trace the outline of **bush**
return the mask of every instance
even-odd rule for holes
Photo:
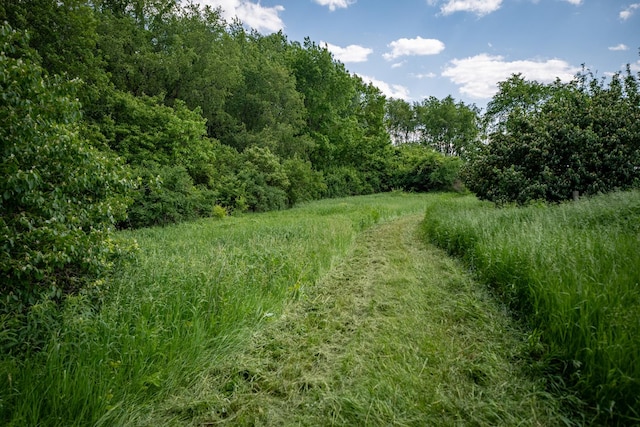
[[[460,170],[462,162],[458,157],[446,156],[430,148],[415,144],[405,144],[396,148],[396,164],[392,178],[392,187],[409,191],[423,192],[437,190],[451,190],[459,179]]]
[[[290,183],[287,193],[289,205],[292,206],[300,202],[308,201],[320,198],[321,194],[326,190],[326,185],[322,173],[313,170],[310,162],[301,160],[297,157],[284,160],[283,165]]]
[[[129,200],[126,195],[131,186],[123,165],[117,158],[97,150],[79,136],[81,125],[80,107],[74,96],[74,85],[56,76],[49,77],[34,59],[35,55],[26,48],[27,37],[5,25],[0,27],[0,137],[1,144],[0,159],[0,238],[0,294],[2,298],[1,311],[20,311],[44,298],[59,298],[68,293],[77,292],[110,269],[113,261],[125,249],[113,239],[112,232],[117,221],[124,219]]]
[[[478,197],[496,202],[516,202],[522,204],[538,199],[556,202],[571,199],[574,191],[584,195],[592,195],[640,186],[640,94],[637,78],[627,69],[626,76],[615,74],[607,86],[589,74],[579,75],[573,82],[565,84],[557,82],[544,88],[544,97],[538,98],[527,108],[511,108],[501,114],[502,120],[490,136],[488,145],[482,148],[465,170],[465,182]],[[540,91],[540,87],[512,77],[511,85],[522,89],[516,93]],[[499,96],[509,98],[508,93]]]
[[[211,216],[211,208],[215,203],[217,193],[202,186],[195,186],[191,177],[184,166],[161,166],[152,162],[146,162],[142,166],[132,169],[139,178],[139,186],[134,195],[134,201],[130,208],[127,220],[121,223],[121,227],[136,228],[176,223],[201,217]]]

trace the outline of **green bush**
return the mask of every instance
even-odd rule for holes
[[[372,192],[367,190],[367,187],[359,171],[353,167],[349,166],[343,166],[341,167],[335,167],[325,171],[326,196],[331,198],[367,194]]]
[[[5,25],[0,27],[0,174],[0,289],[2,312],[21,310],[36,303],[44,297],[60,298],[67,293],[77,292],[109,270],[113,261],[125,249],[114,240],[112,232],[117,221],[124,219],[129,200],[125,193],[132,187],[123,165],[116,157],[97,150],[79,136],[81,127],[80,107],[74,96],[74,82],[67,83],[60,77],[47,75],[35,59],[35,55],[26,48],[27,37]]]
[[[582,74],[570,83],[556,83],[546,86],[524,81],[516,76],[500,86],[502,90],[490,104],[490,109],[499,120],[489,138],[489,143],[481,149],[465,169],[465,183],[478,197],[500,203],[513,202],[524,204],[532,200],[541,199],[554,202],[571,199],[575,190],[583,195],[592,195],[640,186],[640,93],[637,79],[628,68],[625,75],[615,74],[606,86],[590,74]],[[529,106],[512,106],[509,102],[518,104],[520,97],[528,91],[533,98]]]
[[[217,193],[202,186],[195,186],[191,177],[184,166],[161,166],[152,162],[146,162],[141,166],[132,169],[139,179],[139,185],[134,194],[133,203],[129,210],[127,220],[121,223],[121,227],[135,228],[176,223],[201,217],[211,216],[211,207],[215,202]]]
[[[321,194],[326,190],[326,185],[322,173],[314,171],[310,162],[301,160],[297,157],[284,160],[283,165],[290,183],[287,193],[289,205],[292,206],[300,202],[308,201],[320,198]]]
[[[462,161],[456,156],[446,156],[428,147],[416,144],[405,144],[396,148],[395,167],[391,177],[393,187],[409,191],[423,192],[437,190],[451,190],[459,178]]]

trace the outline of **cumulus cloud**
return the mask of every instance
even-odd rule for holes
[[[350,45],[346,47],[342,47],[338,46],[328,43],[324,42],[320,42],[321,45],[325,45],[329,51],[333,54],[336,59],[344,63],[348,63],[365,62],[368,60],[368,55],[374,52],[372,49],[357,45]]]
[[[355,0],[314,0],[316,3],[322,6],[328,6],[330,11],[334,11],[338,8],[346,8],[350,6],[351,4],[355,3]]]
[[[388,45],[391,49],[391,52],[383,54],[383,57],[387,60],[392,60],[401,56],[424,55],[434,55],[442,52],[445,48],[444,43],[436,39],[424,39],[419,36],[413,39],[402,38],[392,42]]]
[[[449,78],[453,83],[460,86],[460,92],[474,98],[481,99],[490,99],[497,91],[497,83],[506,79],[515,73],[521,73],[527,79],[545,83],[553,82],[557,77],[564,81],[570,81],[580,69],[575,67],[560,59],[553,59],[544,61],[532,60],[507,61],[501,56],[494,56],[486,54],[481,54],[473,57],[452,60],[446,67],[442,75]]]
[[[616,46],[612,46],[608,48],[609,50],[614,51],[625,51],[629,49],[626,45],[621,43]]]
[[[619,14],[619,18],[623,20],[627,20],[628,19],[632,16],[636,9],[640,8],[640,3],[636,3],[629,5],[626,9],[622,10]]]
[[[582,0],[564,0],[567,1],[569,3],[570,3],[577,6],[582,4]]]
[[[215,8],[220,7],[222,10],[222,15],[227,21],[231,21],[236,17],[245,24],[261,32],[276,32],[284,28],[284,24],[279,15],[284,10],[284,6],[278,5],[271,7],[265,7],[260,4],[245,0],[200,0],[200,4],[209,5]]]
[[[385,82],[365,75],[357,74],[364,82],[369,83],[378,88],[386,97],[406,100],[410,100],[409,91],[405,86],[394,84],[390,84]]]
[[[440,10],[443,15],[448,15],[457,12],[469,12],[474,13],[479,16],[483,16],[496,11],[501,7],[503,0],[448,0],[441,6]],[[433,2],[429,3],[433,5]]]

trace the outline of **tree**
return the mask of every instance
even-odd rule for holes
[[[521,73],[515,73],[506,80],[498,83],[499,90],[488,104],[487,109],[484,115],[484,126],[490,132],[494,132],[505,131],[510,117],[520,115],[526,115],[538,112],[550,94],[550,87],[535,81],[528,81],[524,79]]]
[[[416,121],[416,128],[420,135],[420,143],[424,145],[429,146],[445,155],[467,157],[473,153],[477,144],[480,131],[479,110],[473,105],[466,105],[461,101],[457,103],[450,95],[441,100],[434,97],[427,98],[421,103],[414,106]]]
[[[112,232],[117,221],[125,218],[128,201],[126,194],[131,185],[123,165],[116,157],[93,148],[89,142],[80,138],[81,119],[79,105],[75,97],[76,84],[46,74],[35,58],[34,52],[27,47],[28,38],[4,24],[0,29],[0,138],[1,145],[0,161],[0,227],[0,293],[3,298],[2,310],[22,309],[45,297],[60,297],[65,293],[76,292],[109,270],[115,257],[124,249],[114,241]]]
[[[504,120],[489,137],[489,142],[466,168],[466,183],[479,197],[493,201],[526,203],[536,199],[559,201],[570,199],[575,191],[587,195],[640,186],[640,96],[637,77],[627,69],[625,77],[620,73],[614,75],[607,86],[589,73],[583,72],[570,83],[557,82],[541,87],[537,84],[517,83],[523,87],[534,87],[537,94],[544,93],[544,99],[535,95],[536,103],[525,109],[519,106],[503,116]],[[509,92],[499,92],[497,97],[502,105],[519,105],[517,100],[509,101]]]
[[[392,99],[387,100],[385,108],[385,124],[392,140],[396,145],[404,143],[416,142],[416,138],[415,134],[416,128],[416,119],[412,105],[401,99]]]

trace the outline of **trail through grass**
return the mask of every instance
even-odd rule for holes
[[[523,334],[511,322],[509,317],[484,289],[473,282],[459,264],[434,247],[425,245],[418,231],[423,214],[413,214],[369,229],[359,236],[349,253],[319,283],[303,292],[278,315],[267,315],[246,346],[206,371],[192,387],[178,391],[149,413],[143,424],[154,425],[421,425],[558,425],[563,420],[553,399],[544,392],[543,384],[527,376],[524,361],[520,360]]]

